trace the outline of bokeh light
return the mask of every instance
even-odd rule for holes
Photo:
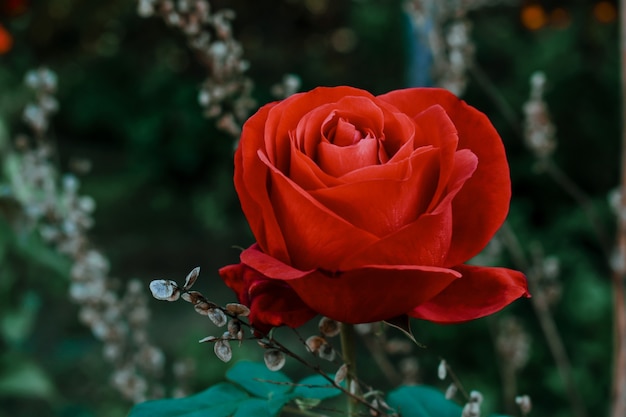
[[[6,29],[4,26],[0,25],[0,55],[4,54],[11,50],[13,43],[13,39],[11,35]]]
[[[600,1],[594,5],[593,10],[593,14],[595,19],[601,23],[610,23],[616,20],[617,14],[616,6],[612,3],[608,1]]]
[[[527,28],[531,30],[537,30],[545,26],[547,22],[547,16],[545,11],[541,5],[537,4],[532,4],[526,6],[522,9],[520,18],[523,25]]]

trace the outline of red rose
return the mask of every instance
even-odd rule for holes
[[[388,319],[404,314],[436,322],[462,322],[494,313],[528,292],[524,275],[508,269],[463,265],[483,249],[507,216],[510,197],[509,169],[501,139],[485,115],[441,89],[405,89],[378,96],[350,87],[319,88],[264,106],[245,123],[235,158],[235,185],[245,214],[258,244],[242,252],[239,273],[221,273],[228,285],[237,291],[241,302],[250,302],[257,323],[299,325],[302,320],[292,320],[293,308],[283,313],[274,309],[275,303],[287,303],[343,322],[360,323]],[[243,271],[255,270],[258,279],[276,284],[258,290]],[[260,318],[269,312],[273,319]]]

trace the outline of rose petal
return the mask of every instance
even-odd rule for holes
[[[458,278],[459,274],[449,269],[411,265],[381,266],[372,265],[357,270],[353,270],[331,275],[317,271],[300,279],[289,281],[289,284],[306,304],[321,315],[346,323],[363,323],[379,321],[405,314],[416,306],[433,297]]]
[[[235,153],[235,168],[234,181],[241,205],[253,233],[259,245],[266,251],[271,250],[271,254],[288,263],[289,257],[284,240],[266,189],[268,173],[266,165],[259,159],[258,150],[263,148],[264,139],[263,134],[265,120],[269,112],[275,104],[269,104],[264,106],[244,124],[240,144]]]
[[[330,188],[326,188],[310,191],[310,195],[334,213],[357,227],[380,237],[386,236],[414,221],[424,212],[430,203],[436,186],[439,172],[439,150],[431,147],[416,150],[409,160],[398,163],[391,163],[362,170],[364,178],[360,181],[345,184]],[[375,177],[369,181],[364,179],[368,177]],[[356,250],[351,248],[350,252]]]
[[[317,315],[317,313],[306,305],[298,296],[294,290],[286,283],[274,280],[257,281],[250,286],[250,292],[253,302],[250,315],[250,320],[254,327],[259,330],[266,333],[270,327],[277,327],[285,325],[294,328],[301,326]]]
[[[287,284],[280,281],[268,279],[253,269],[242,263],[223,267],[219,270],[219,274],[226,284],[236,292],[239,302],[250,307],[249,319],[255,329],[265,333],[272,327],[286,325],[290,327],[299,327],[315,316],[315,312],[308,307]]]
[[[355,251],[345,259],[341,266],[342,270],[359,268],[367,264],[410,265],[440,266],[447,255],[448,249],[452,235],[452,210],[450,206],[449,209],[421,216],[418,220],[388,236],[359,251]]]
[[[416,306],[432,298],[462,275],[455,270],[433,267],[406,265],[369,265],[361,269],[342,272],[335,274],[312,271],[305,273],[301,278],[297,278],[302,272],[268,256],[264,257],[252,253],[259,248],[251,247],[242,253],[242,262],[269,278],[282,280],[295,290],[301,300],[313,310],[320,314],[339,321],[349,323],[362,323],[382,320],[408,313]]]
[[[273,208],[275,217],[280,225],[280,230],[289,251],[290,264],[298,269],[305,270],[319,268],[331,270],[336,270],[341,261],[345,256],[346,248],[359,249],[361,245],[365,246],[372,243],[376,240],[375,236],[363,230],[358,229],[323,206],[300,187],[271,165],[269,161],[260,153],[258,154],[270,171],[270,186],[265,185],[271,190],[271,204]],[[261,246],[264,252],[275,257],[271,247],[267,249]]]
[[[242,252],[240,256],[241,262],[252,267],[253,268],[258,271],[262,271],[264,275],[274,278],[279,278],[282,280],[289,280],[301,278],[313,272],[313,270],[302,271],[285,264],[266,254],[255,244]]]
[[[409,315],[429,321],[441,323],[458,323],[486,316],[495,313],[508,305],[515,300],[523,296],[529,297],[526,278],[522,273],[504,268],[482,267],[466,265],[461,265],[453,268],[462,274],[461,278],[455,281],[432,299],[414,309]]]
[[[271,109],[267,114],[267,120],[264,131],[258,132],[264,135],[265,141],[263,148],[267,150],[267,157],[277,169],[284,173],[288,172],[290,134],[305,115],[313,110],[339,101],[347,97],[365,97],[373,100],[374,96],[363,90],[343,86],[341,87],[319,87],[305,93],[295,94],[276,104]],[[319,130],[315,134],[320,135]]]
[[[453,202],[454,229],[452,243],[445,265],[452,266],[465,262],[482,250],[503,222],[508,212],[510,196],[510,184],[508,164],[501,139],[485,115],[447,91],[442,89],[433,89],[417,88],[393,91],[378,97],[381,101],[386,101],[408,115],[413,116],[434,105],[442,106],[457,129],[459,140],[458,149],[470,149],[478,158],[478,166],[471,179],[467,181]]]
[[[337,146],[323,141],[318,148],[318,163],[324,172],[337,177],[364,167],[378,165],[378,149],[379,145],[377,140],[372,138],[367,138],[359,141],[353,145],[349,146]]]

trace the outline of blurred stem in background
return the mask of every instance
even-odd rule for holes
[[[612,263],[613,273],[612,281],[613,285],[614,310],[614,352],[613,367],[614,371],[613,378],[611,409],[610,413],[611,417],[620,417],[626,415],[626,308],[624,286],[624,279],[626,279],[626,127],[625,123],[626,103],[626,0],[620,0],[620,45],[621,65],[620,69],[621,81],[622,140],[621,169],[621,195],[620,206],[617,217],[618,229],[616,253]]]

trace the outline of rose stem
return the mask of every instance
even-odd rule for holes
[[[618,223],[617,244],[617,261],[613,263],[612,284],[613,288],[614,330],[613,375],[610,417],[621,417],[626,415],[626,310],[624,280],[626,276],[626,124],[624,124],[624,114],[626,110],[626,0],[620,0],[619,4],[620,18],[620,43],[621,65],[620,71],[621,83],[622,137],[621,174],[621,198],[617,218]]]
[[[341,326],[340,338],[342,347],[342,356],[348,370],[346,381],[348,391],[354,395],[357,393],[352,392],[352,387],[353,381],[356,381],[356,360],[355,335],[354,326],[351,324],[342,323]],[[348,395],[347,402],[347,415],[351,417],[356,415],[357,402],[356,402],[354,397]]]

